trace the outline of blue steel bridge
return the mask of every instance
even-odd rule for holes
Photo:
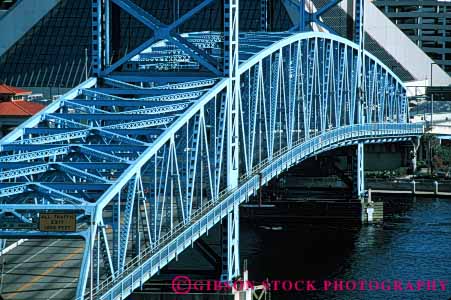
[[[361,30],[353,42],[331,33],[307,31],[311,20],[321,25],[319,17],[326,9],[320,9],[308,19],[301,9],[299,25],[286,32],[243,32],[239,30],[239,0],[223,0],[224,30],[180,33],[176,30],[215,0],[201,1],[171,24],[164,24],[130,0],[92,0],[93,76],[66,94],[0,141],[0,216],[24,225],[17,228],[3,228],[0,233],[3,239],[33,238],[48,239],[80,238],[85,242],[76,294],[77,299],[124,299],[218,223],[224,227],[223,242],[222,279],[229,280],[239,275],[239,206],[257,192],[261,186],[282,172],[310,157],[335,148],[355,145],[357,162],[356,189],[359,198],[365,198],[363,154],[365,144],[412,140],[423,134],[423,124],[410,124],[405,86],[390,69],[364,49]],[[152,37],[120,59],[110,63],[110,3],[115,4],[153,31]],[[71,232],[41,231],[37,225],[42,213],[64,213],[77,217],[76,230]],[[358,6],[358,13],[363,17],[363,7]],[[332,1],[330,7],[340,1]]]

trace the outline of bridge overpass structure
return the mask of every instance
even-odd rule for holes
[[[423,123],[410,123],[405,84],[386,66],[365,48],[361,27],[364,20],[364,1],[357,6],[358,34],[353,42],[330,33],[306,31],[311,21],[301,10],[299,23],[287,32],[268,32],[265,1],[261,0],[261,32],[239,31],[239,0],[211,0],[193,1],[191,9],[177,17],[172,24],[165,24],[130,0],[92,0],[93,76],[27,121],[0,141],[0,237],[4,239],[83,239],[79,277],[74,299],[124,299],[220,222],[223,230],[222,280],[230,280],[240,275],[239,244],[239,207],[272,178],[312,156],[339,147],[354,146],[357,165],[355,179],[357,196],[363,200],[365,194],[363,157],[365,144],[404,141],[420,138],[424,131]],[[111,61],[111,8],[113,4],[146,26],[154,33],[148,40],[115,61]],[[181,27],[203,10],[219,1],[223,10],[223,31],[178,32]],[[320,18],[326,8],[317,10],[315,19],[321,27]],[[55,223],[53,227],[43,226],[49,221]],[[331,1],[330,7],[340,1]]]

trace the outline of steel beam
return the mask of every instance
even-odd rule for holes
[[[232,212],[227,214],[226,233],[224,237],[225,241],[223,241],[225,248],[223,254],[223,272],[221,276],[221,280],[231,282],[232,280],[240,275],[239,243],[239,204],[234,204]]]
[[[239,116],[240,94],[240,90],[239,61],[239,0],[227,0],[224,4],[224,33],[225,37],[224,50],[224,72],[229,80],[227,90],[228,109],[227,114],[227,187],[232,189],[238,186],[239,170]]]
[[[364,144],[362,143],[358,143],[357,146],[357,154],[356,152],[357,160],[357,164],[356,168],[357,176],[357,195],[359,199],[363,199],[365,195],[365,191],[364,160]]]

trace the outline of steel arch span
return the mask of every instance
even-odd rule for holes
[[[333,35],[321,33],[240,33],[236,70],[223,77],[205,76],[202,66],[189,56],[172,63],[165,58],[174,48],[168,41],[159,42],[132,60],[138,69],[159,70],[190,70],[190,79],[154,78],[154,86],[137,85],[146,78],[111,74],[87,80],[5,137],[0,141],[0,213],[2,218],[13,218],[27,225],[28,229],[1,229],[1,238],[34,237],[80,237],[86,240],[77,296],[98,299],[123,299],[226,216],[228,227],[228,249],[224,275],[226,279],[238,275],[238,206],[258,190],[259,186],[290,167],[311,156],[340,146],[407,140],[423,134],[423,125],[409,123],[405,85],[377,59],[351,42]],[[73,213],[77,216],[76,232],[43,232],[34,226],[43,212]],[[181,34],[188,43],[214,49],[223,37],[219,33],[204,33]]]

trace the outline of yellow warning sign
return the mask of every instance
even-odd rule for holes
[[[72,232],[76,231],[76,214],[58,213],[41,213],[40,218],[39,227],[40,231],[59,232]]]

